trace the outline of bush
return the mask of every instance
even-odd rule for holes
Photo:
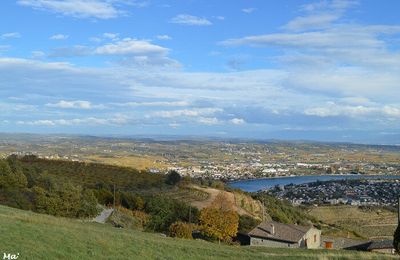
[[[192,239],[193,237],[192,238],[193,225],[188,223],[180,222],[182,221],[177,221],[170,225],[169,230],[169,234],[172,238],[173,237],[188,239]]]

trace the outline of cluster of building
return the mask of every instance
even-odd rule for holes
[[[379,179],[371,180],[364,180],[345,180],[335,181],[317,182],[305,184],[280,186],[269,190],[268,193],[282,199],[286,199],[290,201],[295,205],[304,204],[308,205],[313,204],[319,205],[326,204],[336,205],[337,204],[362,205],[393,206],[397,206],[397,199],[400,195],[400,180]]]
[[[240,162],[235,162],[223,164],[217,163],[210,161],[199,161],[197,165],[181,166],[174,166],[169,168],[169,170],[175,170],[183,176],[189,176],[195,178],[202,178],[206,177],[214,179],[229,181],[237,180],[289,176],[313,175],[326,174],[341,174],[356,173],[379,174],[392,174],[390,175],[400,174],[400,166],[369,164],[339,163],[305,163],[301,162],[297,163],[262,163],[258,161]]]

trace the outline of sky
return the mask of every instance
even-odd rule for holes
[[[291,0],[223,0],[215,1],[197,0],[173,1],[149,0],[4,0],[0,5],[0,132],[53,133],[132,136],[137,135],[212,136],[224,138],[286,139],[370,143],[400,144],[400,0],[333,0],[313,1]]]

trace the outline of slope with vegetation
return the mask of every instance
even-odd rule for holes
[[[378,254],[349,251],[326,250],[274,249],[220,245],[200,240],[189,240],[163,237],[158,234],[147,233],[128,229],[120,229],[107,225],[83,222],[79,220],[62,218],[39,214],[6,207],[0,205],[0,253],[20,254],[18,259],[226,259],[258,259],[262,258],[269,259],[387,259],[395,259],[397,258]]]

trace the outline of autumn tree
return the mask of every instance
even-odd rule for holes
[[[171,237],[183,238],[187,239],[191,239],[193,238],[192,236],[193,226],[192,224],[179,221],[177,221],[170,225],[169,229],[169,233]]]
[[[238,215],[235,211],[231,210],[225,210],[213,207],[209,207],[201,210],[200,213],[199,220],[201,228],[203,234],[211,238],[225,241],[229,241],[233,236],[235,236],[238,230],[239,219]]]

